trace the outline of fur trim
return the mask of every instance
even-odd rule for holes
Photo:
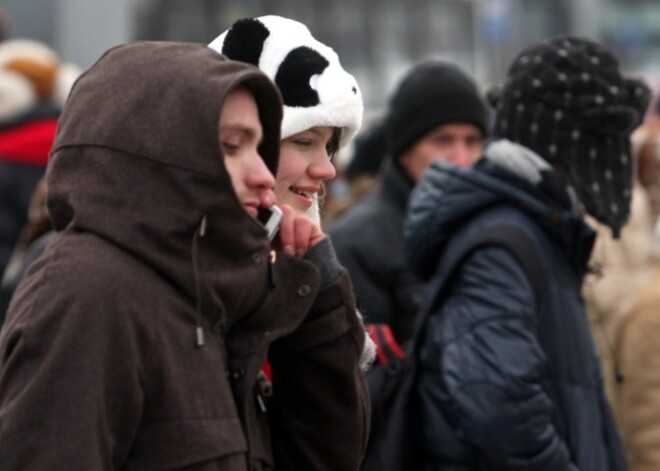
[[[343,69],[334,50],[316,40],[304,25],[296,21],[277,16],[265,16],[240,20],[210,43],[209,47],[233,59],[253,63],[263,71],[278,85],[284,101],[284,115],[282,123],[282,139],[317,126],[329,126],[343,129],[339,147],[344,147],[357,132],[361,124],[363,112],[363,104],[361,92],[353,76]]]
[[[51,65],[58,62],[58,56],[53,50],[44,44],[36,41],[24,39],[18,39],[5,41],[0,43],[0,66],[4,66],[8,63],[19,58],[23,59],[28,58],[39,63]]]
[[[0,66],[0,122],[5,122],[18,117],[26,113],[38,103],[38,98],[35,90],[28,79],[27,79],[20,73],[8,70],[3,70]]]
[[[51,102],[59,107],[63,106],[73,83],[81,73],[81,69],[72,64],[61,64],[56,53],[46,45],[36,41],[19,39],[0,42],[0,122],[8,121],[28,112],[40,102]]]
[[[29,40],[10,40],[0,44],[0,66],[5,70],[10,70],[19,73],[29,80],[34,88],[40,100],[46,100],[51,97],[54,84],[54,79],[59,63],[58,57],[52,49],[41,43]]]
[[[538,185],[543,178],[542,172],[546,172],[551,171],[551,166],[537,154],[533,151],[521,145],[515,143],[506,139],[502,139],[492,143],[487,149],[485,157],[489,160],[501,167],[528,181],[534,185]]]
[[[365,342],[362,353],[361,352],[360,365],[362,371],[368,371],[371,367],[376,359],[377,353],[377,347],[374,341],[366,330],[365,328]],[[363,317],[360,312],[356,308],[356,313],[364,329]]]
[[[321,227],[321,220],[319,204],[318,198],[318,194],[314,194],[312,197],[312,205],[305,214],[319,227]]]
[[[52,100],[58,105],[62,107],[66,101],[73,85],[82,72],[81,68],[74,64],[70,63],[62,63],[59,68],[56,74]]]

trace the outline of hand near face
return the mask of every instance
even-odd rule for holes
[[[283,214],[278,236],[276,239],[276,247],[280,250],[289,255],[302,257],[306,254],[308,250],[326,237],[325,233],[308,217],[303,214],[297,214],[291,206],[285,204],[281,206]]]

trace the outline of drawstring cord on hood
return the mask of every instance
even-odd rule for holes
[[[201,288],[199,276],[198,257],[198,242],[200,238],[205,236],[207,227],[207,216],[203,215],[198,228],[194,233],[192,241],[192,261],[196,300],[195,301],[196,320],[195,341],[196,347],[202,347],[205,343],[204,333],[201,321],[202,317],[201,310]],[[252,312],[256,311],[263,303],[266,297],[268,291],[274,289],[276,282],[275,272],[273,266],[276,260],[276,252],[271,250],[268,262],[267,281],[267,285],[257,305]]]
[[[195,285],[196,299],[196,330],[195,341],[196,347],[202,347],[205,343],[203,329],[201,323],[201,290],[199,278],[198,257],[198,239],[205,236],[207,224],[207,218],[205,214],[201,220],[198,230],[195,231],[192,242],[192,257],[193,273]]]

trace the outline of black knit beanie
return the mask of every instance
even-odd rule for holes
[[[487,106],[473,80],[453,64],[439,60],[429,60],[412,67],[400,82],[390,101],[388,120],[389,149],[396,162],[401,155],[428,132],[440,125],[451,123],[465,123],[475,125],[486,137],[489,118]]]
[[[495,136],[506,138],[530,148],[568,177],[586,211],[598,220],[612,228],[615,238],[628,218],[631,195],[633,165],[631,155],[630,134],[643,118],[649,100],[649,89],[642,81],[623,77],[616,57],[602,45],[585,39],[568,36],[562,36],[531,45],[520,53],[509,68],[505,84],[499,93],[490,95],[491,101],[496,107]]]

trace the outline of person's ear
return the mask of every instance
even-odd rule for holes
[[[407,177],[411,179],[412,181],[416,181],[416,178],[413,177],[413,166],[412,157],[410,152],[405,152],[396,158],[396,161],[399,167],[403,170]]]

